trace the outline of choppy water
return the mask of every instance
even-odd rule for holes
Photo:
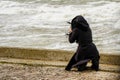
[[[29,48],[29,47],[36,48],[54,49],[71,50],[76,50],[76,44],[69,44],[69,43],[65,34],[70,25],[65,22],[70,20],[77,15],[81,14],[82,15],[86,18],[90,25],[92,29],[93,33],[93,39],[95,43],[100,51],[100,52],[113,53],[115,53],[114,52],[119,54],[120,50],[120,1],[118,0],[68,0],[0,0],[0,46],[24,47]]]

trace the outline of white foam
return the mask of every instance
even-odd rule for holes
[[[17,12],[17,10],[19,10],[18,6],[22,4],[16,2],[10,1],[0,1],[0,14],[13,14]]]
[[[120,18],[115,24],[114,28],[119,29],[120,29]]]
[[[116,12],[117,13],[119,9],[119,5],[120,5],[119,3],[111,2],[112,3],[101,5],[103,6],[98,6],[94,7],[94,6],[90,8],[86,8],[88,9],[86,10],[89,15],[90,13],[90,18],[93,19],[94,22],[100,22],[105,21],[116,20],[118,16],[116,16]]]
[[[22,4],[14,2],[8,1],[5,3],[1,2],[6,5],[6,3],[12,5],[7,8],[3,9],[0,8],[1,9],[0,13],[3,14],[18,14],[16,15],[22,14],[24,14],[19,17],[26,16],[20,19],[24,22],[24,25],[42,25],[48,27],[44,24],[55,25],[56,23],[60,24],[60,22],[64,22],[68,20],[73,18],[75,16],[81,14],[85,16],[89,21],[93,23],[93,22],[97,22],[101,24],[101,22],[105,22],[104,21],[108,22],[112,21],[116,21],[119,17],[115,15],[118,13],[119,9],[119,5],[120,5],[119,3],[111,2],[107,3],[106,1],[106,4],[97,6],[93,6],[93,4],[103,3],[103,1],[101,2],[94,2],[92,5],[92,2],[86,5],[71,5],[67,6],[55,5],[50,5],[46,4],[38,5],[31,4],[33,8],[29,8],[29,4],[26,4],[22,3]],[[22,6],[17,6],[20,5]]]
[[[72,46],[68,43],[67,45],[66,40],[68,39],[63,38],[62,35],[64,35],[64,30],[67,26],[71,26],[67,24],[66,21],[70,20],[77,15],[82,15],[87,19],[91,26],[94,31],[93,30],[93,35],[95,38],[96,42],[98,45],[102,45],[102,47],[107,48],[105,45],[109,44],[110,47],[110,44],[114,45],[109,48],[112,48],[112,50],[116,44],[117,46],[116,42],[118,42],[120,41],[118,37],[118,34],[120,33],[114,33],[115,30],[120,28],[120,24],[119,26],[120,20],[120,15],[119,17],[120,11],[120,3],[107,1],[102,1],[90,2],[86,4],[74,5],[53,5],[45,3],[36,3],[36,1],[40,1],[41,0],[32,1],[24,3],[21,2],[21,3],[10,0],[1,0],[0,3],[0,25],[4,27],[1,27],[0,29],[0,33],[2,37],[1,39],[0,37],[0,42],[4,42],[1,45],[10,45],[16,41],[16,45],[28,46],[33,45],[33,47],[37,46],[37,47],[57,49],[69,49],[76,48],[76,45],[71,45],[74,47],[70,47]],[[36,30],[40,28],[43,29],[41,28],[47,29],[48,33],[40,30]],[[40,44],[35,43],[33,42],[37,42]],[[55,1],[57,0],[53,0],[51,1]],[[33,25],[33,29],[31,28]],[[50,30],[51,32],[50,34],[49,32]],[[59,27],[59,30],[55,30],[58,29]],[[118,48],[120,46],[116,47]],[[110,28],[113,27],[112,29]],[[18,45],[17,43],[18,40]],[[61,39],[62,37],[62,41]],[[56,44],[55,42],[56,40]]]
[[[58,43],[60,42],[49,45],[43,48],[52,49],[56,49],[69,50],[74,50],[74,52],[77,48],[77,44],[73,44],[65,43]]]

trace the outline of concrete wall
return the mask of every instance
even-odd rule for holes
[[[54,60],[61,61],[66,61],[70,60],[70,59],[74,53],[75,52],[70,51],[56,50],[39,49],[35,49],[21,48],[4,47],[0,47],[0,57],[15,58],[27,59],[31,59],[46,60],[51,60],[56,61]],[[107,64],[111,64],[120,65],[120,55],[113,55],[103,54],[104,53],[100,54],[101,58],[100,59],[100,63]]]

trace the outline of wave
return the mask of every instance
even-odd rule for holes
[[[12,46],[32,47],[46,48],[55,49],[66,49],[75,50],[76,45],[74,45],[70,46],[65,35],[65,34],[70,26],[70,25],[65,22],[69,20],[70,20],[77,15],[82,15],[86,18],[90,25],[93,31],[93,38],[95,43],[97,44],[98,48],[102,49],[103,51],[107,50],[109,51],[110,50],[119,51],[120,45],[119,47],[120,40],[119,33],[120,35],[119,28],[120,18],[119,13],[120,15],[120,9],[119,5],[120,5],[119,1],[115,0],[111,1],[111,0],[104,1],[88,0],[74,0],[75,3],[73,3],[73,0],[1,0],[0,3],[0,46],[9,46],[14,45]]]

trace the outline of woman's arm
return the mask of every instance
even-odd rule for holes
[[[77,28],[73,29],[71,33],[69,35],[69,41],[70,43],[74,43],[75,41],[75,39],[76,41],[78,37],[78,33],[79,33]]]

